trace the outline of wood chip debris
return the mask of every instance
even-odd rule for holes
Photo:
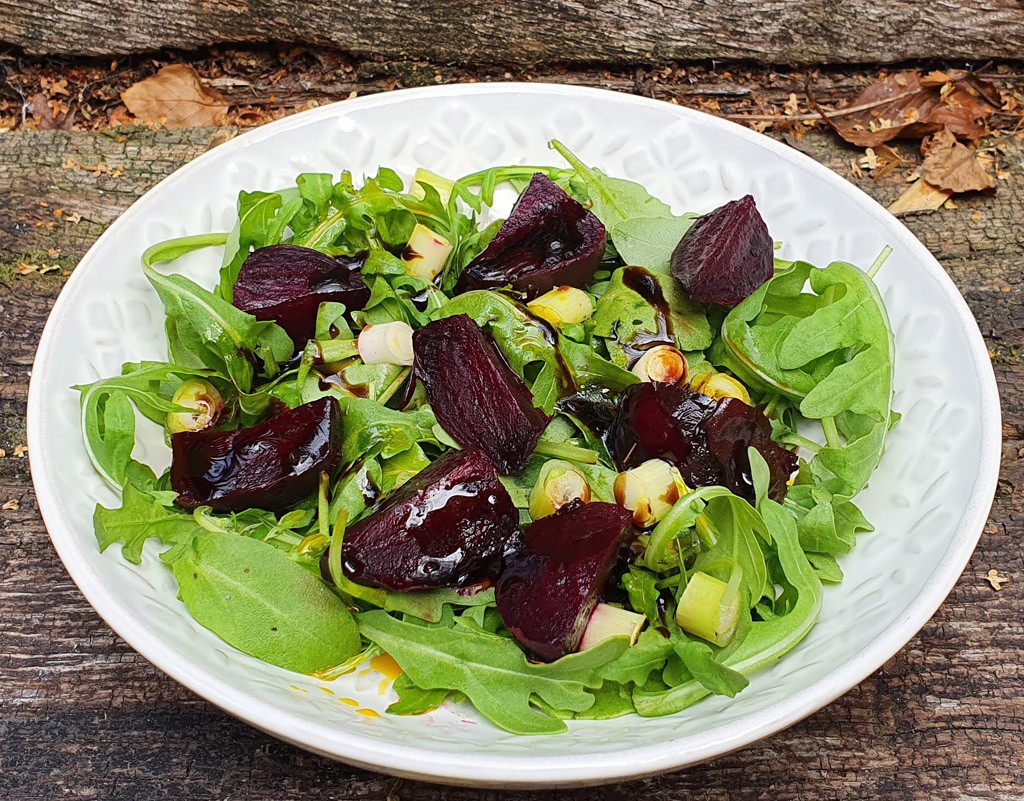
[[[994,590],[998,591],[1002,589],[1003,584],[1010,581],[1010,576],[1000,576],[998,569],[989,569],[986,579]]]
[[[15,458],[23,458],[27,456],[28,452],[28,445],[18,445],[14,448],[12,456]]]
[[[102,175],[107,175],[113,178],[117,178],[124,173],[124,168],[119,166],[112,168],[103,162],[95,165],[84,164],[70,156],[65,159],[63,168],[68,170],[89,172],[95,177]]]
[[[18,511],[20,507],[20,503],[18,499],[12,499],[7,501],[0,505],[0,511]]]
[[[19,275],[24,276],[34,273],[45,275],[62,271],[61,264],[39,264],[23,262],[16,267]]]

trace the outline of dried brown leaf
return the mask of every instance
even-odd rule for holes
[[[36,127],[40,130],[70,130],[74,119],[59,102],[55,102],[43,93],[37,93],[28,98],[28,109],[36,123]]]
[[[132,114],[146,123],[166,127],[181,127],[219,125],[225,122],[228,109],[228,104],[220,93],[204,85],[195,69],[187,65],[177,64],[164,67],[151,77],[134,84],[121,94],[121,99]]]
[[[988,133],[985,121],[1002,103],[998,89],[991,83],[965,71],[932,72],[925,76],[915,71],[905,71],[888,75],[875,81],[849,102],[848,109],[859,109],[848,114],[841,110],[824,114],[825,118],[842,138],[860,147],[875,147],[894,138],[919,138],[946,128],[955,135],[974,141]]]
[[[907,190],[888,207],[889,212],[897,216],[910,213],[935,210],[941,207],[952,194],[952,190],[942,189],[935,187],[923,179],[919,179],[910,185]]]
[[[931,137],[922,147],[925,157],[922,167],[922,177],[931,184],[942,189],[948,189],[955,193],[986,190],[995,188],[995,178],[986,171],[978,159],[976,152],[962,144],[948,130],[944,129]]]

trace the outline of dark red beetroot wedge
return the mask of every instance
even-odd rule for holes
[[[671,272],[680,282],[690,298],[698,303],[735,306],[773,276],[773,242],[752,196],[748,195],[739,200],[732,201],[697,219],[684,235],[674,251],[671,260]]]
[[[796,466],[797,455],[772,441],[770,423],[761,411],[736,399],[728,398],[718,401],[680,386],[657,383],[644,383],[631,386],[623,394],[610,436],[610,449],[622,470],[634,467],[649,459],[660,458],[675,464],[689,487],[721,485],[752,502],[754,498],[747,447],[755,447],[768,463],[771,475],[769,497],[780,502],[785,495],[788,480]]]
[[[186,508],[208,505],[216,512],[229,512],[253,508],[280,511],[315,492],[321,472],[332,472],[337,466],[341,457],[342,415],[336,399],[325,398],[282,412],[254,427],[233,431],[206,431],[176,433],[171,436],[172,460],[170,476],[172,488],[179,493],[176,503]]]
[[[705,425],[716,409],[717,403],[713,398],[691,391],[684,386],[653,382],[645,382],[630,386],[623,392],[610,436],[610,450],[622,470],[630,469],[650,459],[661,458],[677,465],[683,478],[690,487],[718,484],[723,480],[719,466],[708,451]]]
[[[753,502],[755,493],[751,477],[748,447],[754,447],[764,458],[769,467],[770,477],[768,496],[773,500],[781,502],[786,494],[788,480],[795,470],[798,462],[797,454],[779,445],[771,439],[771,424],[760,410],[734,398],[726,398],[719,402],[718,407],[706,424],[707,440],[709,450],[721,468],[725,486],[736,494]]]
[[[506,626],[520,644],[539,660],[552,661],[577,650],[592,611],[601,598],[621,547],[632,535],[632,513],[614,504],[597,502],[585,504],[576,501],[552,515],[538,519],[523,533],[524,549],[508,558],[496,589],[497,608]]]
[[[370,298],[370,290],[358,271],[363,261],[350,259],[336,260],[309,248],[290,245],[274,245],[255,250],[243,263],[233,289],[233,305],[262,321],[273,320],[283,327],[299,349],[314,336],[316,317],[320,303],[329,301],[343,303],[348,311],[362,309]]]
[[[508,366],[491,337],[466,315],[456,315],[427,324],[413,334],[415,378],[424,384],[433,411],[441,427],[465,448],[478,448],[488,455],[503,475],[520,474],[549,420],[542,411],[534,407],[533,396],[523,380]]]
[[[488,457],[481,450],[465,450],[447,453],[408,481],[368,517],[351,526],[344,536],[342,557],[345,575],[355,582],[397,591],[443,587],[460,587],[495,575],[503,556],[515,542],[519,531],[517,510]]]
[[[574,200],[545,175],[539,173],[534,176],[489,246],[466,266],[455,287],[455,293],[510,285],[531,298],[562,285],[585,287],[590,281],[602,260],[606,238],[605,228],[593,213]]]

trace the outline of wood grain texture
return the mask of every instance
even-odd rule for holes
[[[1013,168],[995,196],[958,199],[959,208],[908,219],[911,229],[931,247],[964,293],[991,348],[1004,403],[1004,466],[991,519],[967,571],[934,618],[908,646],[863,684],[806,721],[760,744],[682,773],[590,790],[504,794],[403,782],[335,764],[276,741],[219,712],[157,671],[111,632],[82,598],[51,548],[36,509],[26,459],[11,458],[14,446],[23,443],[26,388],[35,342],[63,279],[60,273],[18,275],[19,262],[56,263],[70,271],[96,236],[145,189],[222,138],[223,128],[164,131],[122,129],[99,135],[52,132],[7,134],[0,142],[0,252],[0,449],[0,502],[18,498],[20,509],[0,512],[0,799],[26,800],[59,798],[126,799],[236,798],[241,799],[422,799],[426,801],[491,801],[674,799],[987,799],[1017,801],[1024,797],[1024,576],[1024,369],[1019,354],[1024,347],[1024,243],[1019,233],[1024,213],[1024,176]],[[828,135],[811,133],[795,144],[847,178],[855,152]],[[899,174],[878,182],[860,178],[857,185],[888,203],[905,187]],[[983,579],[992,566],[1013,578],[998,594]],[[1014,139],[1005,154],[1008,164],[1024,164],[1024,144]]]
[[[0,40],[35,54],[67,53],[98,55],[151,51],[164,48],[191,49],[221,43],[284,41],[334,46],[358,56],[409,57],[464,64],[603,63],[712,59],[781,64],[896,62],[911,59],[956,59],[1019,58],[1024,49],[1024,9],[1018,0],[890,0],[883,5],[873,0],[760,0],[755,14],[745,0],[593,0],[419,0],[152,0],[145,4],[132,0],[0,0]]]

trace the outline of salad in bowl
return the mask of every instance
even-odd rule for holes
[[[865,266],[777,260],[772,237],[749,194],[706,213],[678,215],[639,184],[605,175],[553,141],[566,166],[498,166],[453,180],[421,169],[408,182],[387,167],[358,184],[351,174],[302,173],[286,190],[241,192],[234,229],[157,243],[142,255],[142,268],[166,309],[167,361],[124,364],[120,375],[79,387],[85,443],[96,471],[122,495],[120,508],[96,507],[94,525],[100,549],[119,543],[124,559],[137,563],[147,540],[158,539],[188,613],[231,646],[281,668],[331,679],[384,652],[401,667],[390,714],[421,714],[453,698],[466,700],[495,725],[518,735],[564,732],[566,719],[672,715],[711,694],[733,696],[746,688],[749,673],[785,655],[812,629],[822,605],[822,583],[843,580],[838,561],[871,526],[853,502],[883,457],[886,434],[899,418],[892,408],[894,339],[874,277],[888,254]],[[133,458],[137,413],[164,427],[172,463],[162,476]],[[224,250],[217,286],[207,288],[159,266],[207,246]],[[488,219],[499,187],[519,194],[507,219]]]

